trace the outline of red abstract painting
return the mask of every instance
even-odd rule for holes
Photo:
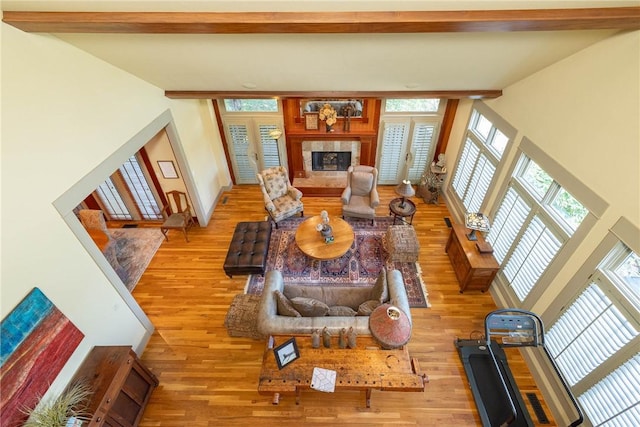
[[[48,389],[81,341],[84,335],[38,288],[34,288],[0,324],[1,333],[0,370],[0,425],[8,427],[20,426],[27,419],[22,410],[26,408],[33,408]]]

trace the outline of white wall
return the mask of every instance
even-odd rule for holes
[[[628,218],[636,227],[640,227],[640,31],[620,34],[587,48],[505,89],[502,97],[487,102],[487,104],[579,180],[607,202],[609,207],[533,309],[537,312],[543,312],[621,216]]]
[[[568,283],[621,217],[627,218],[636,228],[640,228],[640,31],[620,34],[589,47],[504,89],[502,97],[484,102],[519,131],[515,143],[526,137],[609,205],[607,208],[530,311],[544,314],[560,293],[566,288],[565,295],[575,292],[568,288]],[[468,103],[461,103],[447,151],[447,157],[452,164],[461,146],[470,112]],[[490,210],[492,204],[499,203],[501,182],[509,178],[504,170],[498,184],[487,197]],[[506,299],[504,290],[494,284],[490,291],[500,306]],[[539,386],[547,387],[547,380],[533,363],[530,367],[539,381]],[[554,416],[562,422],[563,415],[554,407]],[[507,162],[516,158],[516,150],[511,150]],[[448,202],[455,203],[455,197],[448,197]],[[546,396],[547,401],[557,401]]]
[[[127,142],[171,107],[176,111],[175,125],[179,132],[187,163],[193,158],[194,169],[190,174],[204,209],[210,213],[219,185],[213,185],[217,171],[204,165],[216,163],[215,148],[221,142],[206,140],[212,133],[203,131],[198,101],[185,101],[177,105],[164,97],[163,91],[49,35],[28,34],[1,23],[2,63],[1,85],[2,89],[2,266],[0,288],[0,317],[4,318],[32,288],[37,286],[84,334],[85,338],[54,384],[53,391],[64,385],[93,345],[130,345],[140,351],[153,327],[131,296],[112,284],[90,255],[96,246],[87,251],[52,204],[62,195],[81,201],[91,189],[73,185],[80,181],[103,179],[118,166],[117,160],[130,156]],[[105,167],[105,158],[114,164]],[[107,172],[102,178],[95,171]]]

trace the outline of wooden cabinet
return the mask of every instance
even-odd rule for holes
[[[499,268],[499,265],[491,253],[480,253],[476,246],[476,242],[468,240],[466,236],[467,229],[464,225],[458,224],[452,224],[451,232],[445,249],[453,266],[459,285],[461,293],[467,290],[478,290],[485,292],[490,286]],[[477,232],[478,243],[485,243],[484,238]]]
[[[137,426],[141,419],[145,408],[153,391],[158,386],[158,381],[153,373],[143,366],[131,348],[127,346],[95,346],[88,355],[74,376],[74,380],[84,380],[92,387],[93,393],[89,407],[89,412],[94,415],[87,426],[94,427],[102,426],[109,427],[124,427]]]

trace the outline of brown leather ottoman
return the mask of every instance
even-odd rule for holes
[[[231,278],[235,275],[241,275],[260,274],[264,276],[271,232],[271,221],[263,221],[261,222],[241,222],[237,224],[232,238],[224,264],[225,273]]]

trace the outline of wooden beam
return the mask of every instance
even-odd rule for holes
[[[436,98],[459,99],[467,98],[476,99],[488,99],[497,98],[502,95],[502,90],[495,89],[481,90],[470,90],[415,91],[358,91],[354,92],[326,91],[282,91],[278,92],[244,91],[201,91],[179,90],[169,90],[165,91],[165,96],[172,99],[207,99],[230,98],[346,98]]]
[[[246,13],[208,12],[48,12],[4,11],[3,22],[27,32],[71,33],[228,34],[311,33],[418,33],[471,32],[540,31],[612,29],[640,29],[640,7],[613,7],[608,8],[451,11],[423,11],[331,12],[250,12]]]

